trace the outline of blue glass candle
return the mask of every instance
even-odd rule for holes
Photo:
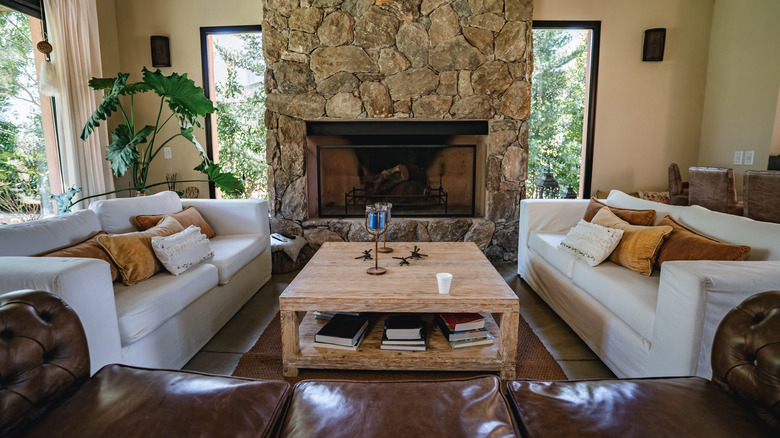
[[[378,222],[379,222],[379,216],[378,212],[368,212],[368,228],[372,230],[375,230],[380,229]]]

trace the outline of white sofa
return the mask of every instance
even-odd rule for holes
[[[89,346],[92,372],[111,362],[158,368],[181,368],[271,277],[270,233],[267,202],[259,200],[181,200],[174,192],[163,192],[152,196],[115,199],[93,203],[88,210],[20,224],[0,226],[0,293],[23,289],[45,290],[60,296],[78,313],[85,330]],[[98,259],[42,257],[31,256],[80,242],[102,229],[113,234],[135,231],[129,220],[133,215],[174,213],[193,205],[217,234],[210,242],[215,256],[176,277],[164,270],[146,280],[130,286],[111,281],[108,263]]]
[[[699,206],[673,206],[639,199],[613,190],[604,202],[612,206],[636,209],[653,209],[657,211],[656,224],[668,214],[686,226],[723,241],[751,246],[752,250],[746,261],[733,262],[713,261],[670,261],[664,263],[661,271],[646,277],[608,261],[593,268],[560,248],[560,243],[568,231],[582,218],[589,200],[523,200],[520,207],[518,273],[549,306],[572,328],[618,377],[673,376],[696,375],[711,378],[710,353],[712,340],[718,324],[728,311],[746,298],[758,292],[780,289],[780,225],[711,211]]]

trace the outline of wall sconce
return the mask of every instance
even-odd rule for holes
[[[645,30],[643,52],[643,61],[663,61],[665,41],[666,28],[655,28],[652,29]]]
[[[163,36],[150,36],[152,65],[154,67],[170,67],[171,65],[170,58],[169,37]]]

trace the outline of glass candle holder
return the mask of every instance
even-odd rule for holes
[[[392,211],[392,203],[388,202],[381,202],[376,204],[379,208],[380,212],[384,212],[385,218],[385,228],[387,229],[391,223]],[[386,232],[382,234],[383,246],[377,249],[378,252],[385,253],[389,253],[394,252],[392,248],[386,246],[386,238],[387,234]]]
[[[371,275],[381,275],[385,273],[386,269],[378,266],[379,251],[378,246],[378,242],[379,236],[385,233],[387,226],[387,211],[375,204],[366,206],[365,215],[365,226],[368,233],[374,236],[375,244],[375,251],[376,255],[375,260],[375,266],[367,269],[367,273]]]

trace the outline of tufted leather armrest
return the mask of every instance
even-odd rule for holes
[[[12,435],[42,415],[54,404],[67,395],[89,377],[90,365],[86,337],[76,313],[58,297],[47,292],[26,290],[0,295],[0,436]]]
[[[717,383],[728,393],[742,400],[762,418],[775,428],[780,430],[780,291],[770,291],[757,294],[747,299],[727,314],[719,326],[714,338],[712,354],[713,382]]]

